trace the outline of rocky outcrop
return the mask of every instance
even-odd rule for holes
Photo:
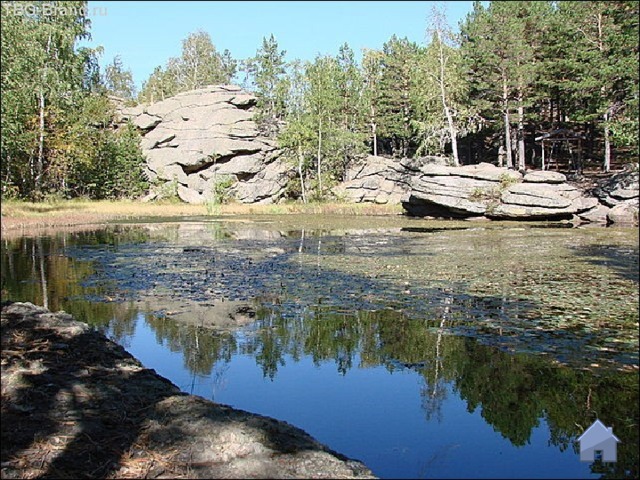
[[[369,156],[355,164],[347,171],[346,180],[333,189],[334,196],[350,202],[401,203],[409,215],[439,218],[450,218],[524,220],[556,220],[569,219],[580,222],[611,224],[638,224],[638,171],[617,174],[596,188],[589,188],[569,182],[563,173],[552,171],[528,171],[524,174],[487,163],[452,168],[445,157],[428,157],[398,160],[384,157]]]
[[[402,200],[404,208],[411,215],[452,218],[466,218],[483,216],[492,219],[529,220],[546,219],[570,219],[576,214],[589,211],[597,207],[598,203],[597,199],[584,196],[578,188],[567,183],[564,175],[557,172],[528,172],[524,176],[519,172],[485,163],[456,167],[424,165],[412,180],[411,189]]]
[[[334,188],[333,192],[336,197],[354,203],[369,202],[383,204],[399,204],[401,200],[409,191],[411,187],[411,178],[418,173],[421,167],[425,165],[446,165],[447,159],[442,157],[425,157],[414,159],[404,159],[400,160],[370,155],[356,163],[349,168],[345,176],[346,180]]]
[[[639,199],[640,184],[639,183],[639,173],[637,168],[627,170],[616,174],[595,187],[592,192],[598,199],[601,205],[600,211],[605,215],[607,223],[627,225],[638,225]]]
[[[279,152],[273,140],[260,136],[253,117],[257,98],[234,85],[218,85],[181,93],[158,103],[120,109],[121,121],[131,121],[144,134],[141,146],[147,161],[147,174],[151,182],[173,188],[182,200],[191,203],[205,203],[223,188],[227,188],[228,195],[244,203],[270,203],[278,199],[283,193],[288,180],[290,169],[279,158]]]

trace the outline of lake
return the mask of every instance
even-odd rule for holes
[[[30,302],[69,312],[108,335],[141,361],[185,391],[244,410],[274,417],[300,427],[334,450],[364,462],[378,476],[385,478],[638,478],[638,229],[631,228],[574,227],[569,224],[433,221],[402,216],[260,216],[167,218],[115,223],[99,229],[27,237],[2,235],[2,298]],[[597,417],[619,437],[617,463],[580,463],[578,438]]]

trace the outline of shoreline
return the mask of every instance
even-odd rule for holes
[[[280,215],[313,214],[368,215],[402,215],[402,207],[398,205],[382,204],[328,203],[306,204],[295,203],[273,204],[223,204],[208,210],[206,206],[183,203],[146,203],[131,201],[88,201],[67,200],[50,204],[16,201],[6,201],[2,203],[1,214],[1,233],[15,231],[35,231],[43,229],[82,226],[97,226],[116,221],[131,220],[155,217],[183,216],[188,217],[222,217],[236,215]]]

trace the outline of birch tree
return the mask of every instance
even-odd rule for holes
[[[364,90],[363,94],[367,112],[367,120],[369,127],[373,155],[378,156],[378,128],[380,121],[379,117],[380,113],[381,82],[382,62],[382,52],[378,50],[368,49],[363,49],[362,72],[364,84]]]
[[[457,143],[458,135],[457,127],[454,120],[455,108],[453,105],[453,99],[456,94],[453,89],[457,87],[453,85],[459,83],[459,79],[457,70],[458,64],[457,52],[454,45],[455,39],[453,33],[447,24],[445,12],[434,7],[431,16],[431,25],[429,29],[432,39],[431,44],[431,48],[435,50],[437,61],[437,69],[433,77],[439,88],[439,92],[443,111],[446,118],[452,149],[454,166],[459,166],[460,162],[459,160]]]

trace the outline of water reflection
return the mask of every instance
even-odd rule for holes
[[[152,317],[146,318],[160,340],[174,351],[181,351],[187,369],[195,375],[219,384],[233,356],[250,355],[266,377],[274,380],[287,359],[297,360],[307,357],[317,366],[332,362],[340,375],[348,376],[352,369],[383,367],[390,372],[414,371],[420,378],[419,396],[426,421],[441,421],[443,406],[451,392],[465,401],[469,412],[479,411],[483,419],[513,445],[519,447],[528,445],[534,430],[544,422],[549,428],[548,442],[562,451],[569,449],[578,454],[577,438],[596,418],[615,426],[616,435],[624,441],[619,445],[618,464],[608,466],[607,475],[632,478],[638,474],[638,381],[637,374],[611,371],[593,372],[555,364],[542,357],[523,354],[514,355],[480,344],[472,339],[451,335],[425,327],[426,322],[417,321],[392,310],[373,312],[362,311],[349,314],[318,310],[306,312],[297,317],[285,317],[270,309],[261,309],[256,323],[238,334],[224,333]]]
[[[101,329],[126,346],[134,337],[140,320],[151,329],[158,344],[180,354],[192,380],[208,378],[216,385],[223,383],[228,366],[237,356],[250,356],[267,379],[275,380],[290,358],[294,363],[308,357],[315,366],[331,362],[340,376],[347,377],[355,370],[382,367],[389,372],[413,372],[420,377],[420,401],[426,422],[441,420],[443,406],[454,393],[514,446],[527,446],[542,421],[549,427],[549,443],[561,450],[577,450],[576,439],[596,417],[614,427],[620,443],[617,464],[604,467],[603,476],[638,477],[638,374],[606,369],[593,371],[584,364],[559,364],[570,356],[585,357],[587,347],[609,345],[597,334],[581,335],[566,329],[551,330],[546,323],[534,333],[525,321],[539,321],[545,303],[508,293],[477,295],[463,281],[438,283],[390,274],[387,262],[366,265],[374,255],[377,262],[406,261],[410,264],[430,258],[442,260],[438,242],[450,243],[450,239],[433,237],[426,252],[422,234],[439,234],[443,229],[407,231],[408,238],[381,232],[364,235],[342,235],[320,230],[261,230],[257,232],[215,224],[116,228],[98,231],[2,242],[2,297],[18,301],[30,301],[69,313]],[[611,264],[598,260],[604,246],[578,246],[589,255],[587,263],[623,274],[620,281],[638,282],[619,258]],[[535,265],[524,263],[508,281],[516,281],[515,289],[524,288],[532,275],[547,279],[563,273],[535,271]],[[597,350],[587,358],[634,364],[634,359]],[[599,281],[622,289],[628,286],[600,276]],[[466,244],[459,245],[458,260],[465,258]],[[484,238],[470,240],[482,249]],[[194,303],[185,307],[185,297]],[[623,245],[615,248],[633,252]],[[349,266],[360,268],[356,274]]]

